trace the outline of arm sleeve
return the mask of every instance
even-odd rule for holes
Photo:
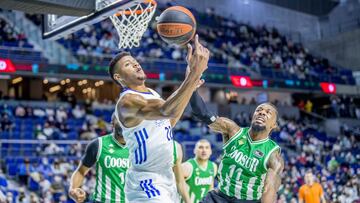
[[[86,148],[85,154],[82,159],[82,164],[86,167],[90,168],[95,164],[97,160],[97,156],[99,145],[99,140],[97,139],[95,139],[91,142],[90,142]]]
[[[216,114],[208,110],[206,104],[198,93],[199,92],[195,91],[192,96],[190,100],[190,103],[192,110],[193,115],[198,119],[208,125],[212,123],[216,120],[217,116]]]

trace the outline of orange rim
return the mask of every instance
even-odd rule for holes
[[[137,15],[139,15],[143,13],[145,11],[143,10],[130,11],[126,9],[125,11],[121,11],[115,14],[116,16],[127,15],[132,15],[134,13]],[[143,3],[148,4],[152,4],[152,6],[156,6],[157,4],[158,3],[154,0],[144,0]],[[151,9],[146,9],[145,12],[150,12],[155,8],[153,7],[149,8]]]

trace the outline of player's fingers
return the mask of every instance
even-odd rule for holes
[[[193,50],[192,46],[189,44],[187,44],[188,53],[187,54],[186,60],[189,62],[191,59],[192,54]]]
[[[201,87],[205,82],[205,80],[203,79],[201,79],[198,84],[197,88]]]
[[[195,50],[198,50],[200,45],[199,40],[198,34],[196,34],[195,37]]]

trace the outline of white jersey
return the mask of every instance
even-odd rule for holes
[[[157,172],[172,167],[174,163],[174,146],[173,137],[170,119],[154,120],[143,120],[141,123],[134,127],[128,128],[121,123],[118,116],[117,107],[115,109],[115,115],[119,122],[122,129],[122,133],[126,142],[127,147],[129,148],[130,154],[129,158],[132,164],[130,168],[137,171],[144,171]],[[119,99],[116,106],[117,106],[122,97],[127,94],[135,94],[143,96],[146,99],[162,99],[158,93],[153,90],[149,89],[150,92],[139,92],[129,89],[125,89],[120,95]]]

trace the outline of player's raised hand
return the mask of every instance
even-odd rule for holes
[[[70,189],[69,194],[72,199],[77,203],[81,203],[85,201],[86,197],[86,195],[85,191],[80,188],[73,188],[75,189]]]
[[[195,47],[194,52],[192,47],[189,43],[188,46],[188,54],[186,59],[191,73],[194,73],[199,75],[199,76],[206,70],[208,66],[208,62],[210,54],[209,50],[202,45],[199,41],[199,38],[197,34],[195,37],[195,44],[194,42]]]

